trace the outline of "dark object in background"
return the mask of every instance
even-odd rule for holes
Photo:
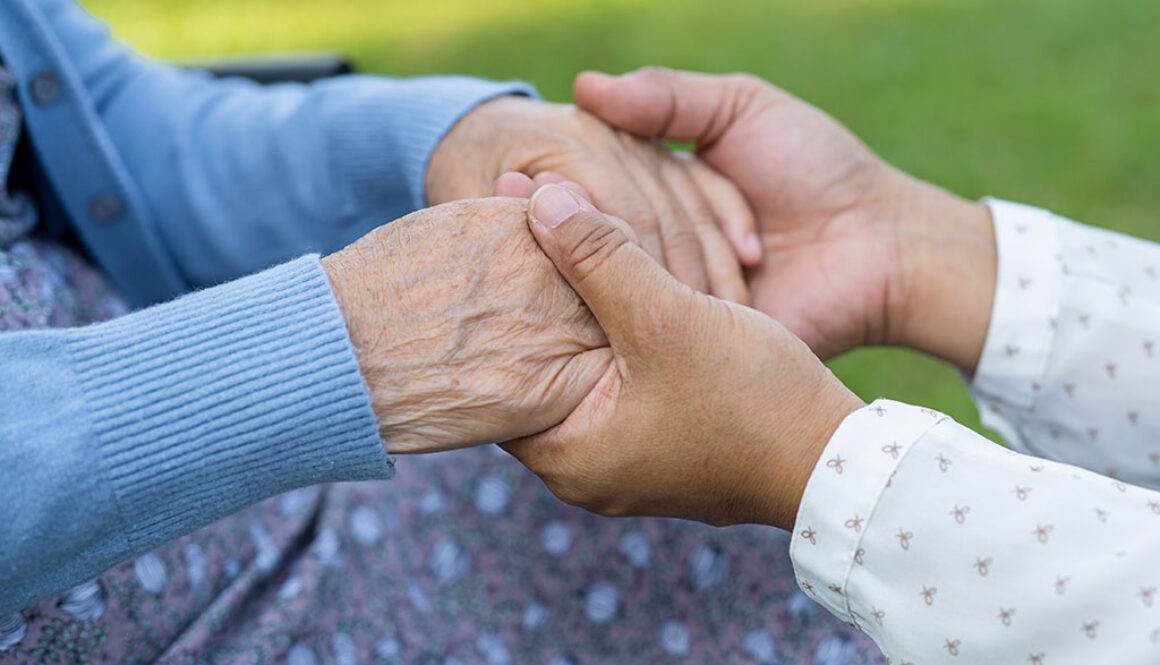
[[[219,78],[230,77],[246,78],[261,84],[288,82],[309,83],[316,80],[355,72],[353,65],[340,54],[325,52],[310,52],[298,53],[260,55],[238,59],[186,62],[185,68],[204,70]]]

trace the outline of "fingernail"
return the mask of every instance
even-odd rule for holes
[[[569,191],[560,185],[549,185],[539,189],[533,197],[532,206],[532,214],[534,221],[553,229],[580,210],[580,205]]]

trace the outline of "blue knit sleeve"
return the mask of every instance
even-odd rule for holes
[[[450,76],[398,79],[370,76],[345,76],[313,83],[260,86],[243,80],[220,80],[143,58],[111,39],[107,29],[72,0],[40,0],[42,10],[96,110],[103,128],[146,204],[162,243],[191,287],[205,286],[237,277],[308,252],[332,253],[373,228],[425,206],[424,181],[428,159],[440,140],[459,118],[483,101],[506,94],[535,95],[527,84]],[[131,283],[148,275],[114,275],[116,283]],[[116,247],[95,247],[93,252],[126,251]]]
[[[231,283],[199,292],[107,322],[82,328],[0,334],[0,506],[0,615],[94,576],[113,565],[275,494],[308,484],[391,477],[394,465],[386,455],[341,312],[317,257],[306,257]]]

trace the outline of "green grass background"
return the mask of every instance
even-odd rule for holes
[[[991,195],[1037,204],[1081,220],[1160,241],[1160,1],[1144,0],[414,0],[91,0],[84,4],[111,22],[118,36],[156,57],[184,59],[287,50],[328,49],[347,53],[363,71],[395,75],[458,73],[532,81],[548,99],[568,101],[573,74],[585,68],[621,72],[647,63],[714,72],[747,71],[769,79],[831,112],[897,166],[968,197]],[[865,399],[887,396],[941,409],[976,427],[978,417],[954,369],[907,351],[872,348],[832,361],[833,369]]]

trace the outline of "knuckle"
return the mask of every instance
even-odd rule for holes
[[[614,253],[628,242],[627,237],[613,225],[601,219],[598,223],[586,224],[567,249],[565,258],[572,267],[573,273],[578,280],[584,280],[594,272]]]

